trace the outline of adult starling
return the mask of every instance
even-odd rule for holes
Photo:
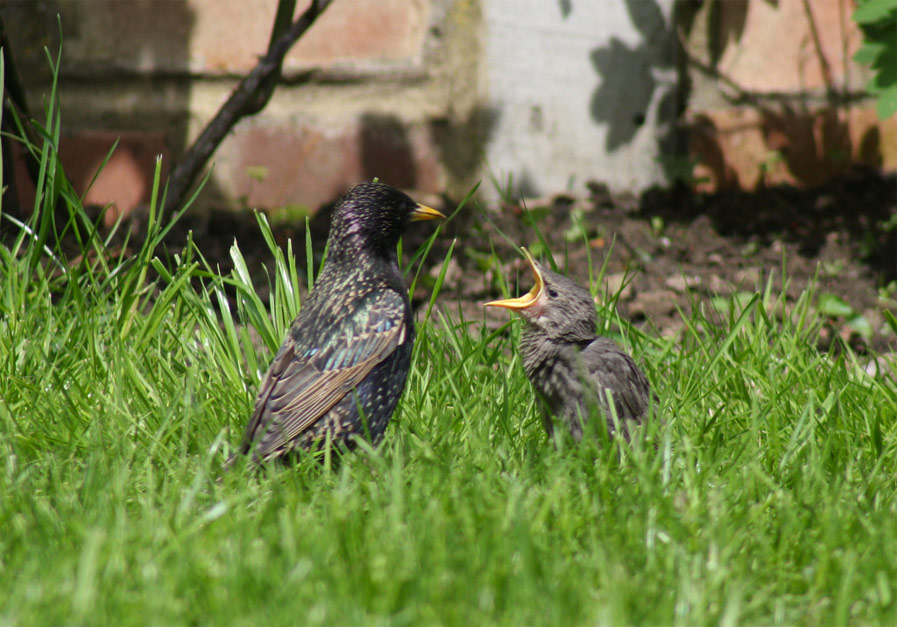
[[[628,440],[628,426],[630,422],[641,423],[648,409],[650,389],[648,380],[629,355],[610,339],[595,334],[597,316],[593,300],[589,291],[568,278],[551,271],[534,260],[530,253],[523,249],[535,279],[535,285],[529,293],[521,297],[490,302],[485,305],[508,308],[521,314],[525,321],[520,343],[520,350],[524,369],[542,402],[545,427],[550,436],[553,432],[553,416],[560,420],[577,442],[582,439],[584,422],[598,409],[604,415],[609,435],[614,435],[615,425],[608,401],[610,395],[624,436]]]
[[[445,218],[441,212],[417,203],[395,188],[379,183],[362,183],[345,194],[336,205],[331,220],[327,258],[315,285],[263,378],[239,453],[250,453],[255,464],[298,450],[311,450],[329,440],[332,444],[352,446],[352,436],[368,437],[374,445],[379,441],[403,391],[409,368],[415,332],[410,302],[397,261],[397,241],[410,222]]]

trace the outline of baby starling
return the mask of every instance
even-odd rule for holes
[[[327,257],[322,272],[263,378],[239,453],[251,453],[253,463],[260,463],[297,450],[308,450],[321,446],[327,440],[334,444],[352,446],[352,436],[366,436],[374,445],[379,441],[403,391],[409,369],[415,332],[410,302],[398,264],[396,244],[409,222],[445,218],[439,211],[417,203],[395,188],[379,183],[362,183],[347,192],[336,205],[331,220]]]
[[[568,278],[551,271],[535,261],[529,252],[523,249],[535,278],[535,285],[529,293],[518,298],[488,302],[485,306],[499,306],[517,311],[526,320],[520,343],[520,351],[525,371],[541,400],[545,411],[544,424],[550,436],[553,432],[552,415],[560,420],[577,442],[582,438],[584,422],[596,408],[603,413],[610,436],[615,433],[615,425],[607,398],[611,396],[623,436],[628,440],[628,422],[641,423],[648,409],[650,389],[649,383],[632,358],[610,339],[596,336],[596,311],[590,292]]]

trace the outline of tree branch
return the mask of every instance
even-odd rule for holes
[[[333,0],[313,0],[311,6],[284,32],[278,36],[278,31],[283,29],[284,6],[295,7],[295,0],[281,0],[272,33],[272,38],[267,52],[249,74],[244,78],[197,139],[182,156],[173,169],[169,179],[165,210],[169,214],[182,205],[185,195],[220,143],[241,118],[255,114],[266,106],[273,92],[274,86],[280,75],[284,57],[292,46],[311,26]]]
[[[808,23],[816,55],[818,59],[823,80],[826,86],[826,92],[829,97],[834,98],[836,94],[835,87],[830,66],[823,50],[821,40],[813,14],[808,0],[803,0],[803,7]]]
[[[825,97],[802,92],[771,91],[767,92],[747,90],[713,65],[698,58],[689,52],[683,37],[679,35],[679,48],[687,65],[696,69],[706,76],[710,77],[729,89],[732,93],[721,89],[721,94],[727,103],[736,106],[746,105],[753,106],[762,111],[767,111],[774,105],[790,107],[797,103],[804,104],[808,102],[838,106],[847,105],[867,99],[869,94],[865,91],[855,92],[845,90],[833,92],[827,89]]]
[[[15,134],[17,131],[10,115],[13,108],[22,122],[27,139],[34,145],[40,145],[40,140],[31,127],[32,118],[25,93],[13,54],[11,43],[8,36],[2,16],[0,16],[0,45],[4,64],[3,105],[7,110],[2,118],[2,129],[9,134]],[[4,185],[11,185],[14,190],[15,179],[7,176],[7,172],[12,173],[13,163],[9,138],[4,135],[3,142]],[[28,175],[34,185],[38,182],[40,164],[29,151],[25,150],[25,155],[24,159]],[[17,199],[14,192],[12,197]]]

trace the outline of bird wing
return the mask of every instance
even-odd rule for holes
[[[302,333],[291,330],[285,343],[277,353],[260,388],[253,414],[247,427],[244,449],[246,453],[256,443],[255,457],[262,459],[281,449],[311,426],[363,380],[376,365],[380,363],[406,341],[408,329],[404,322],[405,304],[399,293],[389,290],[370,294],[359,302],[350,313],[351,317],[330,325],[330,330],[321,337],[304,339]]]
[[[610,389],[613,394],[614,403],[618,416],[622,420],[634,420],[640,423],[648,409],[650,385],[646,377],[631,357],[610,340],[602,337],[591,342],[579,353],[587,370],[589,378],[597,384],[600,402],[606,407],[605,390]]]

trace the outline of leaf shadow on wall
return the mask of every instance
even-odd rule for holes
[[[367,113],[362,116],[359,136],[361,165],[364,180],[369,180],[376,177],[382,182],[398,188],[413,189],[418,185],[418,175],[413,146],[406,127],[397,116],[385,114]]]
[[[590,60],[601,81],[590,99],[590,114],[595,123],[607,125],[606,149],[611,152],[631,142],[648,117],[651,104],[660,89],[658,116],[661,125],[669,128],[660,139],[663,149],[674,139],[671,134],[674,121],[680,108],[676,85],[661,83],[656,74],[660,71],[670,71],[676,68],[676,41],[674,29],[667,24],[659,5],[653,0],[626,0],[625,5],[632,23],[642,37],[639,45],[631,46],[613,36],[608,45],[594,48],[590,54]]]

